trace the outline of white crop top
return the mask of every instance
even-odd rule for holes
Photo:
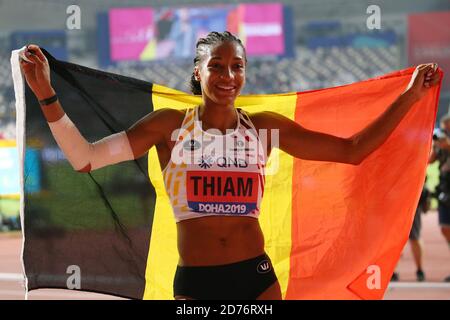
[[[258,217],[264,189],[265,178],[264,171],[267,153],[259,139],[258,133],[247,114],[241,109],[235,109],[238,116],[237,128],[228,130],[224,135],[218,129],[204,131],[198,116],[199,106],[187,110],[180,130],[176,135],[177,139],[171,155],[171,159],[163,171],[165,185],[174,213],[176,222],[188,219],[217,215]]]

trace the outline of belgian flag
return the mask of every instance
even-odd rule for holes
[[[158,159],[154,147],[143,158],[106,167],[87,174],[74,171],[57,146],[36,100],[20,73],[18,51],[13,51],[11,59],[17,107],[17,142],[21,164],[21,214],[24,238],[23,261],[28,290],[43,288],[69,288],[138,299],[173,299],[172,285],[178,257],[176,247],[176,225],[165,189]],[[296,159],[275,148],[270,158],[278,157],[278,170],[267,176],[260,220],[266,243],[266,250],[272,260],[285,299],[378,299],[382,298],[409,234],[425,177],[441,85],[432,88],[424,98],[417,102],[384,144],[358,166]],[[192,107],[202,102],[199,97],[151,83],[56,60],[44,50],[50,64],[52,83],[66,112],[87,140],[91,142],[126,129],[146,114],[163,107],[178,108]],[[362,129],[383,113],[406,87],[414,69],[410,68],[373,79],[343,86],[312,91],[277,94],[240,96],[235,105],[249,111],[270,110],[284,115],[307,128],[347,138]],[[40,177],[39,186],[27,189],[27,184],[35,182],[36,171]],[[39,156],[30,157],[28,150],[35,150]],[[74,280],[76,271],[80,277]]]

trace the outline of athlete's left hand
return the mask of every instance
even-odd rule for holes
[[[406,90],[415,100],[420,100],[427,92],[430,88],[436,85],[440,82],[441,78],[441,74],[438,70],[438,67],[436,63],[431,63],[427,64],[422,64],[417,66],[413,74]]]

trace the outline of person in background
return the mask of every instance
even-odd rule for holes
[[[423,270],[423,265],[422,261],[423,253],[423,243],[420,236],[422,227],[421,220],[421,215],[425,213],[429,210],[430,206],[431,198],[431,193],[424,183],[418,205],[416,209],[414,219],[411,230],[409,236],[409,241],[414,260],[416,267],[416,279],[420,282],[425,281],[425,274]],[[399,281],[399,273],[394,271],[391,281]],[[425,177],[425,184],[427,180]]]
[[[433,145],[432,152],[430,156],[429,163],[433,163],[437,160],[439,163],[439,182],[435,192],[435,195],[438,200],[438,211],[439,223],[441,230],[441,232],[446,240],[450,249],[450,139],[449,135],[450,131],[450,114],[446,114],[440,121],[440,129],[435,130],[433,137]],[[450,275],[443,280],[450,283]]]

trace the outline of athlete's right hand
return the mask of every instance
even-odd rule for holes
[[[26,58],[32,62],[28,62],[20,58],[20,66],[28,85],[33,92],[39,100],[45,99],[53,96],[55,92],[51,85],[50,76],[50,69],[48,61],[45,56],[37,45],[32,44],[27,46],[25,53]]]

